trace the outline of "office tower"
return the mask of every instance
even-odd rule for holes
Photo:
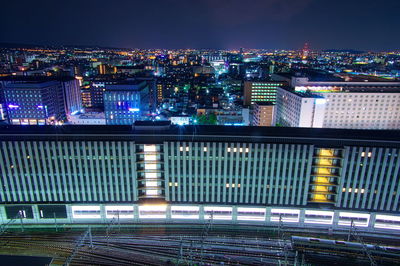
[[[103,80],[94,80],[96,81],[92,81],[90,85],[90,93],[91,107],[100,108],[104,108],[104,97],[105,85],[107,82]]]
[[[74,78],[67,77],[63,77],[58,79],[58,80],[61,84],[62,88],[62,97],[64,101],[64,106],[67,116],[75,114],[81,111],[82,109],[82,97],[80,88],[78,80]]]
[[[149,112],[154,112],[156,111],[158,100],[157,102],[158,93],[156,83],[156,79],[152,77],[136,77],[133,79],[127,79],[129,80],[133,80],[139,82],[143,82],[143,80],[146,84],[142,86],[146,86],[148,91],[148,101],[149,107],[147,108]]]
[[[284,86],[284,82],[264,81],[266,82],[260,81],[244,81],[244,105],[248,106],[253,104],[256,102],[271,102],[275,104],[276,100],[276,91],[278,87]]]
[[[85,107],[92,107],[92,102],[91,97],[92,93],[91,92],[90,87],[88,88],[82,88],[81,90],[82,106]]]
[[[34,125],[55,124],[67,121],[69,115],[78,112],[82,109],[81,102],[80,88],[77,80],[69,77],[52,78],[44,77],[5,77],[0,80],[0,84],[9,123],[20,125]]]
[[[279,89],[277,107],[276,122],[287,126],[337,128],[360,129],[400,129],[400,86],[387,83],[382,85],[354,84],[350,84],[318,86],[296,86],[294,91]],[[315,98],[314,102],[310,98]],[[308,121],[304,123],[300,121]]]
[[[157,101],[158,103],[162,103],[163,99],[164,99],[163,92],[163,84],[157,83]]]
[[[6,120],[6,114],[5,107],[3,103],[0,103],[0,121],[2,121]]]
[[[275,105],[273,103],[263,102],[259,103],[257,101],[254,105],[252,126],[272,126],[273,124],[273,118]]]
[[[107,64],[100,64],[98,67],[99,74],[102,75],[111,74],[115,74],[117,72],[117,68],[109,65]]]
[[[386,233],[399,232],[400,190],[400,136],[398,131],[372,131],[300,128],[248,127],[192,126],[169,126],[165,124],[140,122],[132,126],[64,126],[60,128],[44,126],[38,135],[37,127],[5,126],[0,127],[0,165],[1,181],[0,200],[0,223],[7,223],[24,210],[24,223],[37,224],[54,223],[54,219],[63,224],[88,223],[107,224],[116,216],[126,223],[140,223],[149,221],[199,223],[206,222],[212,214],[214,220],[226,223],[251,222],[261,225],[276,225],[280,222],[292,227],[303,228],[330,228],[334,230],[348,230],[351,223],[361,231]]]
[[[309,57],[310,51],[308,43],[305,43],[305,44],[302,50],[301,55],[302,59],[305,60]]]
[[[326,109],[326,100],[321,96],[315,95],[308,92],[296,92],[285,89],[278,88],[277,93],[277,101],[274,116],[274,124],[278,126],[295,127],[323,127],[325,111]]]
[[[106,119],[106,124],[111,125],[132,125],[137,120],[150,112],[149,99],[149,88],[146,81],[128,81],[115,84],[106,85],[106,88],[104,92],[104,108]]]

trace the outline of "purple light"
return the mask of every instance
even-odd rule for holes
[[[15,109],[20,107],[17,105],[10,104],[7,106],[11,109]]]

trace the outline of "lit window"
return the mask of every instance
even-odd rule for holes
[[[204,147],[203,150],[205,152],[207,152],[207,147]]]
[[[148,170],[153,170],[157,169],[157,164],[150,164],[146,163],[145,165],[145,169]]]

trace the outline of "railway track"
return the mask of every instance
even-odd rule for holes
[[[211,236],[204,242],[203,259],[200,255],[201,249],[201,237],[189,234],[181,235],[147,235],[116,234],[109,237],[95,233],[92,240],[95,248],[91,249],[87,246],[81,247],[71,263],[73,265],[85,265],[89,264],[102,265],[164,265],[169,263],[178,264],[178,253],[182,251],[180,265],[198,263],[202,260],[205,264],[215,264],[223,262],[227,264],[241,264],[245,263],[256,264],[275,263],[286,258],[289,262],[294,260],[294,254],[284,254],[283,246],[276,242],[265,239],[248,238],[249,243],[241,237],[234,237],[226,238],[222,241],[216,237]],[[22,235],[4,235],[0,237],[1,250],[11,249],[16,250],[26,250],[55,257],[54,261],[60,262],[67,258],[72,252],[80,233],[72,233],[70,234],[55,234],[43,235],[37,234],[28,236]]]

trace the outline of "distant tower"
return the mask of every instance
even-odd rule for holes
[[[302,51],[302,59],[307,59],[309,55],[310,52],[308,43],[305,43],[305,44]]]

